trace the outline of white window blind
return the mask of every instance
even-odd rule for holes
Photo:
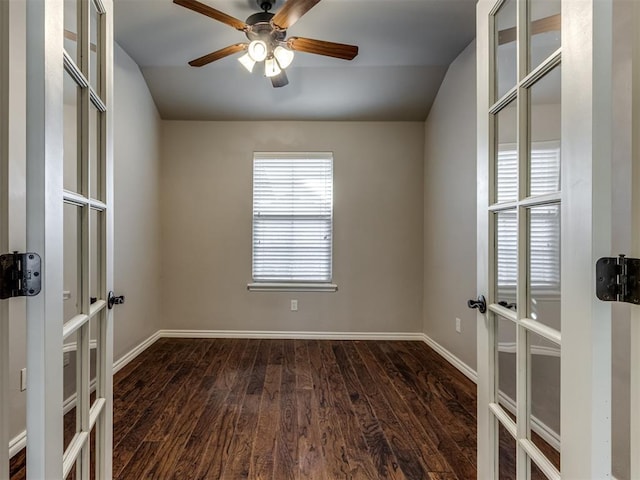
[[[333,157],[331,153],[255,153],[253,171],[253,282],[330,282],[332,275],[332,224],[333,202]]]
[[[530,240],[530,263],[529,268],[530,286],[540,288],[558,289],[560,285],[560,209],[558,203],[529,209]],[[497,216],[497,240],[498,262],[497,276],[498,286],[515,286],[517,278],[517,220],[515,211],[502,211]],[[531,153],[531,177],[530,196],[560,191],[560,148],[557,143],[533,145]],[[497,197],[499,201],[506,198],[514,198],[517,191],[517,154],[515,147],[498,151],[498,172],[509,172],[507,178],[501,177],[501,181],[497,183]]]

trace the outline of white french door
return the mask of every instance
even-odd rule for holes
[[[487,312],[478,316],[478,478],[530,479],[547,478],[610,478],[611,468],[611,329],[610,306],[595,299],[595,265],[597,258],[610,255],[611,171],[611,0],[480,0],[477,7],[478,149],[478,293],[487,297]]]
[[[112,371],[113,323],[107,300],[112,284],[112,227],[113,221],[112,154],[112,0],[28,0],[27,5],[27,249],[42,256],[42,292],[27,300],[27,472],[32,479],[87,478],[110,479],[112,440]],[[70,436],[63,434],[63,416],[75,407]]]

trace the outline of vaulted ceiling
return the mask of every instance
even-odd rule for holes
[[[188,61],[232,44],[246,41],[244,34],[226,25],[177,5],[170,0],[115,0],[115,39],[140,67],[163,119],[200,120],[363,120],[408,121],[425,119],[449,65],[475,36],[475,0],[322,0],[287,31],[287,35],[313,38],[360,46],[359,54],[352,62],[299,52],[288,69],[289,85],[275,90],[257,69],[250,75],[236,59],[242,54],[233,55],[201,68],[189,67]],[[256,0],[201,0],[202,2],[242,20],[259,10]],[[282,6],[282,0],[277,0],[274,11]]]

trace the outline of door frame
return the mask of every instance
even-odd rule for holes
[[[9,2],[1,1],[0,6],[0,144],[0,253],[7,253],[9,244],[8,221],[9,184],[8,180],[9,134],[9,39]],[[10,345],[9,334],[9,308],[8,301],[0,301],[0,449],[0,478],[9,478],[9,472],[9,395],[10,384],[9,349]]]
[[[595,298],[595,265],[597,258],[610,255],[611,209],[611,109],[612,75],[610,60],[612,44],[612,0],[585,0],[580,2],[564,1],[562,7],[562,196],[561,213],[562,217],[561,264],[562,277],[561,422],[562,478],[609,478],[611,470],[611,306]],[[493,238],[489,228],[490,158],[493,127],[489,119],[489,86],[494,84],[494,67],[490,53],[492,29],[490,15],[499,2],[495,0],[480,0],[477,6],[477,169],[477,256],[477,294],[493,298],[493,282],[490,277],[489,250]],[[492,316],[477,313],[478,403],[478,478],[498,478],[495,450],[497,443],[496,421],[490,409],[496,386],[495,333]],[[518,39],[526,39],[526,32],[518,31]]]
[[[27,304],[27,468],[29,478],[62,478],[63,392],[62,334],[63,248],[63,206],[62,199],[63,183],[62,168],[51,168],[55,165],[62,166],[63,138],[63,106],[61,101],[63,89],[63,2],[59,0],[39,0],[27,2],[27,164],[27,250],[40,254],[42,258],[42,290],[38,296],[30,298]]]

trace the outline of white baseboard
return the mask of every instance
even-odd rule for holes
[[[234,330],[160,330],[158,333],[160,337],[167,338],[238,338],[261,339],[308,339],[331,340],[390,340],[423,341],[423,333],[370,332],[318,332],[296,331],[246,331],[242,330],[238,331]]]
[[[424,333],[423,338],[424,342],[450,363],[468,378],[477,384],[477,372],[444,347]],[[531,421],[531,428],[536,433],[557,451],[559,451],[560,445],[560,436],[554,431],[536,417],[532,416]],[[500,394],[501,403],[515,416],[515,402],[509,397],[503,394]]]
[[[9,457],[10,459],[26,447],[26,429],[10,440],[9,445]]]
[[[145,340],[124,355],[113,364],[113,372],[114,374],[125,366],[148,348],[156,341],[161,338],[160,331],[153,334]],[[21,432],[9,442],[9,457],[11,458],[26,447],[26,430]],[[63,402],[63,414],[65,414],[75,407],[76,399],[76,394],[73,394]],[[92,381],[90,388],[92,393],[95,389],[95,381]]]
[[[429,346],[449,362],[468,378],[477,384],[477,372],[472,368],[444,347],[442,346],[426,334],[422,334],[422,340]]]
[[[161,330],[159,330],[131,350],[116,361],[114,362],[113,369],[113,374],[115,374],[148,348],[160,338],[162,338],[160,334]]]

